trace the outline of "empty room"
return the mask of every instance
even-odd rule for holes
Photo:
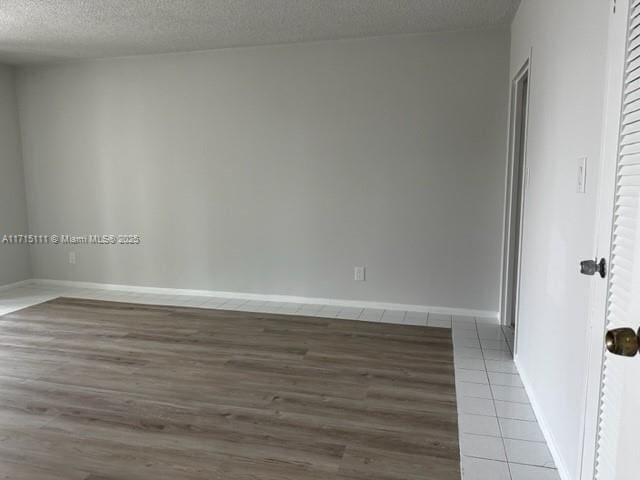
[[[0,479],[21,480],[635,480],[639,479],[640,328],[640,0],[1,0],[0,5]]]

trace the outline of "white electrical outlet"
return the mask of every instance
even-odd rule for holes
[[[76,253],[72,251],[68,253],[68,260],[69,264],[76,264]]]
[[[354,280],[357,281],[365,281],[365,267],[363,266],[357,266],[355,267],[354,268]]]

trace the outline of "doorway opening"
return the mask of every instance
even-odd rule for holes
[[[503,325],[515,328],[517,324],[520,273],[521,241],[523,225],[525,189],[527,180],[526,153],[528,107],[529,93],[529,62],[527,62],[514,78],[512,83],[511,100],[511,119],[509,133],[509,152],[507,168],[507,183],[505,207],[505,226],[503,248],[503,265],[501,295],[501,320]]]

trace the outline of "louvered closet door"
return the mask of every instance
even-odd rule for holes
[[[625,69],[616,182],[607,307],[607,330],[629,327],[637,330],[640,325],[640,0],[630,0],[629,6]],[[640,480],[640,356],[630,357],[620,357],[607,352],[602,375],[602,392],[596,463],[596,479],[601,480]]]

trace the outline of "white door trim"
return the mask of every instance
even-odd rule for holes
[[[516,140],[517,104],[517,86],[524,76],[528,77],[527,93],[526,97],[523,156],[524,184],[521,190],[520,213],[520,227],[517,233],[520,245],[518,257],[515,261],[516,271],[519,277],[522,254],[522,234],[524,222],[525,202],[525,195],[527,180],[527,166],[526,157],[529,121],[529,115],[531,84],[531,54],[525,60],[510,83],[509,103],[510,107],[509,111],[508,146],[507,161],[505,167],[505,184],[503,232],[499,305],[500,309],[500,323],[505,325],[509,322],[504,308],[507,304],[507,298],[510,294],[509,287],[509,261],[512,236],[512,223],[514,203],[513,202],[517,179],[514,174],[514,168],[517,151],[515,147]],[[516,284],[515,301],[512,308],[517,318],[518,302],[520,281],[518,277]]]

